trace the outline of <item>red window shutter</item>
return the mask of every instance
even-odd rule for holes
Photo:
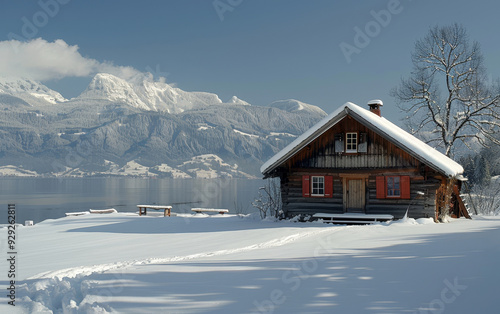
[[[401,197],[403,199],[410,199],[410,177],[408,176],[401,176],[400,179]]]
[[[331,176],[325,176],[325,192],[324,197],[327,198],[332,198],[333,196],[333,177]]]
[[[310,197],[310,185],[311,187],[310,180],[310,176],[304,175],[302,177],[302,196],[305,197]]]
[[[378,199],[382,199],[386,198],[386,181],[384,176],[377,176],[376,179],[376,198]]]

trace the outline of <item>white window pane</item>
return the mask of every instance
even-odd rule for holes
[[[312,195],[324,195],[324,177],[316,176],[317,177],[312,177]]]

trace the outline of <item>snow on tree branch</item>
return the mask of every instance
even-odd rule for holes
[[[500,144],[494,135],[499,131],[500,111],[500,81],[492,82],[488,81],[479,44],[475,42],[470,43],[468,35],[464,27],[458,24],[448,26],[431,28],[426,36],[416,42],[412,57],[413,69],[408,79],[402,79],[400,85],[391,91],[401,109],[408,114],[408,127],[414,134],[419,135],[425,134],[425,140],[429,143],[438,143],[446,155],[450,156],[457,141],[462,141],[467,147],[470,143],[465,142],[472,140],[476,141],[482,145],[486,145],[485,138],[496,144]]]

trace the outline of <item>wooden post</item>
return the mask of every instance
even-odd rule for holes
[[[458,218],[459,218],[462,216],[468,218],[466,219],[471,219],[471,218],[461,196],[460,197],[460,192],[458,188],[458,185],[454,184],[453,191],[457,199],[459,205]]]
[[[436,206],[436,212],[440,211],[438,212],[436,216],[441,220],[447,215],[449,215],[450,206],[452,198],[453,188],[454,184],[455,184],[453,179],[449,178],[447,179],[443,179],[440,189],[438,190],[438,196],[439,194],[438,201],[442,204],[438,204],[441,206]],[[439,192],[440,190],[441,192],[440,194]]]
[[[171,215],[171,209],[170,207],[166,207],[164,210],[164,217],[168,217],[166,216],[170,217]]]

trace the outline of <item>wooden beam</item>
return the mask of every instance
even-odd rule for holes
[[[409,168],[387,168],[375,169],[371,168],[359,169],[355,169],[329,168],[298,168],[294,169],[294,174],[298,175],[305,174],[322,174],[326,175],[355,174],[361,175],[365,174],[372,175],[385,174],[408,173],[415,173],[419,174],[419,169],[414,167]]]
[[[370,175],[370,173],[339,173],[338,175],[342,178],[362,179],[365,179],[369,177]]]

